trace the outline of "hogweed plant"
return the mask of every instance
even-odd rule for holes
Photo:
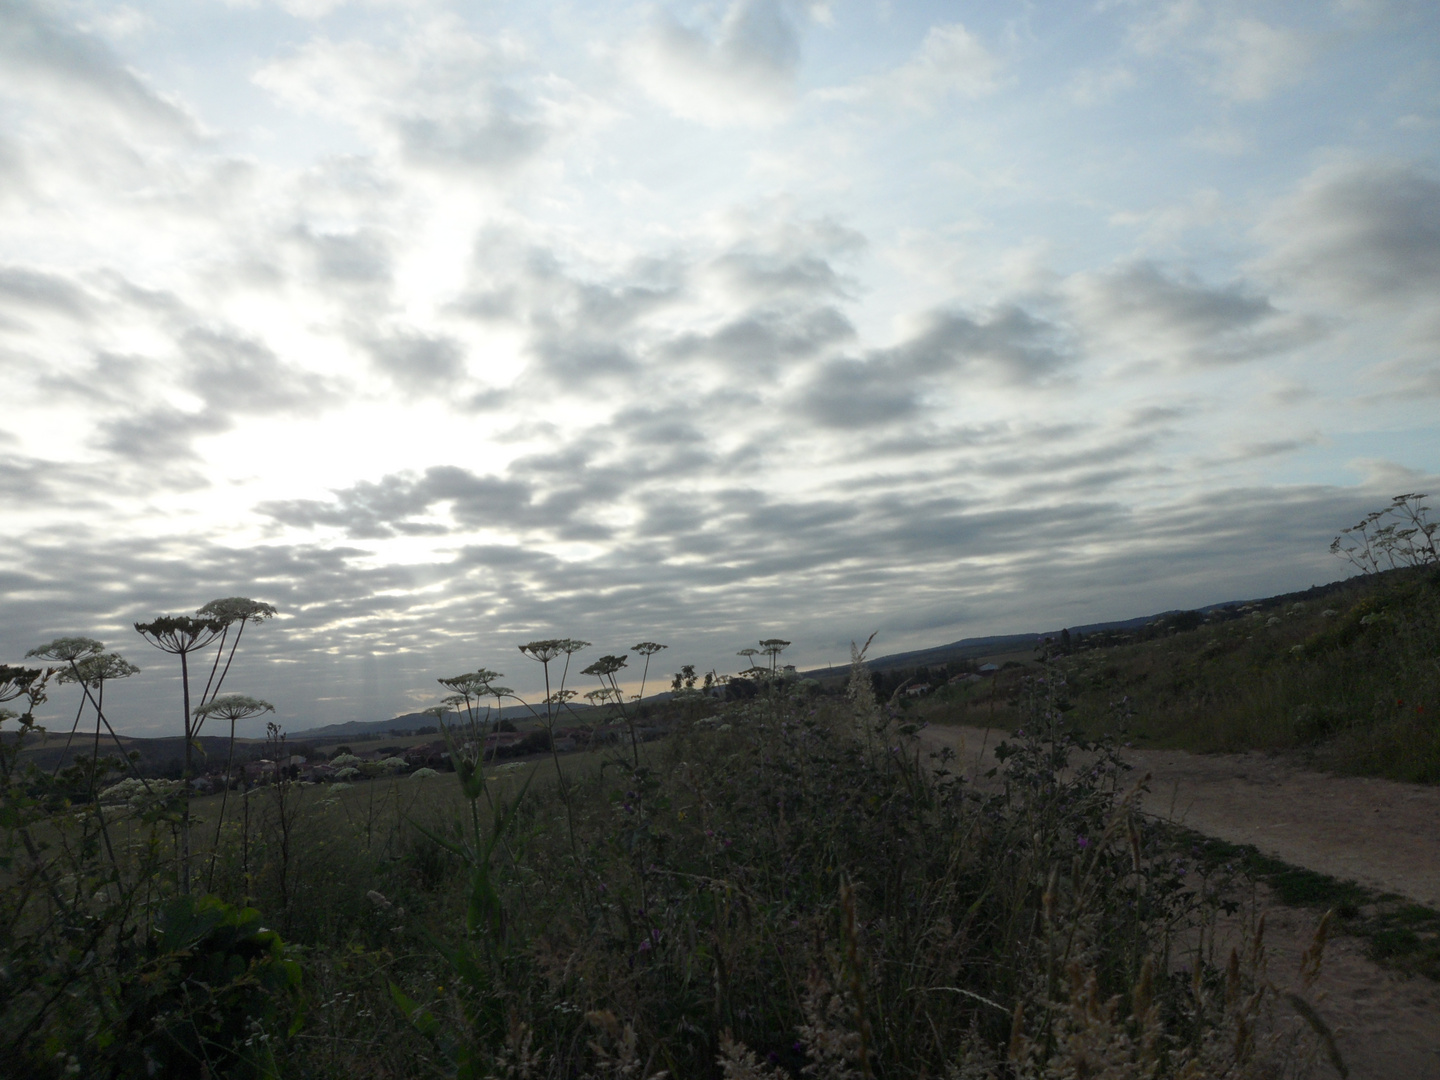
[[[778,670],[779,656],[792,643],[783,639],[773,638],[760,641],[761,653],[770,658],[770,668],[771,672]]]
[[[262,622],[275,617],[279,613],[273,605],[243,597],[230,597],[210,601],[197,610],[196,616],[220,621],[226,625],[217,644],[215,660],[200,699],[202,705],[218,696],[235,657],[241,637],[248,624]],[[234,636],[227,656],[225,648],[232,626],[234,630]],[[218,666],[222,656],[225,661],[223,669]]]
[[[97,734],[89,759],[51,775],[17,763],[24,739],[0,738],[0,873],[6,886],[0,893],[0,1069],[29,1077],[196,1075],[251,1077],[274,1074],[271,1036],[290,1018],[299,973],[277,936],[261,927],[258,913],[239,911],[215,897],[198,900],[176,890],[175,861],[159,838],[176,823],[164,800],[157,800],[142,779],[122,781],[137,790],[132,801],[97,790],[102,776],[129,758],[101,759]],[[25,716],[6,711],[0,721],[18,719],[22,736],[37,729],[33,715],[53,677],[69,675],[104,721],[100,693],[106,680],[127,675],[131,667],[90,639],[58,639],[36,649],[68,666],[44,669],[0,667],[0,700],[29,699]],[[10,853],[17,848],[26,856],[19,862]]]
[[[645,687],[648,674],[648,665],[652,656],[667,648],[667,645],[648,641],[643,641],[632,646],[631,651],[645,658],[642,674],[642,680],[639,693],[636,697],[636,701],[643,701]]]
[[[183,707],[184,765],[182,780],[185,786],[182,797],[180,829],[179,879],[181,893],[190,892],[191,862],[191,838],[190,783],[194,776],[195,720],[192,712],[189,670],[189,657],[217,641],[228,625],[222,620],[183,616],[163,616],[146,623],[134,623],[136,631],[158,650],[180,657]]]
[[[229,748],[224,773],[221,804],[217,813],[214,840],[207,873],[207,892],[213,887],[216,859],[220,849],[220,839],[230,790],[234,783],[234,752],[236,725],[238,721],[274,712],[274,706],[269,702],[242,694],[234,693],[215,697],[193,710],[197,729],[206,719],[213,718],[229,721]]]
[[[501,673],[483,668],[476,671],[437,680],[441,685],[455,692],[442,703],[455,707],[457,712],[462,707],[473,725],[477,720],[476,711],[485,697],[496,696],[498,714],[504,695],[509,691],[505,688],[496,688],[494,680],[504,677]]]
[[[103,713],[104,694],[106,683],[137,675],[141,670],[118,653],[102,653],[85,656],[74,663],[73,669],[61,672],[58,681],[62,684],[81,684],[93,692],[97,718],[92,753],[98,757],[101,726],[100,717]],[[69,749],[88,699],[88,695],[81,698],[72,727],[67,737],[65,752]]]
[[[71,676],[70,681],[80,686],[83,695],[80,708],[77,712],[76,725],[86,703],[95,709],[98,724],[104,727],[124,760],[130,761],[118,736],[104,714],[103,706],[92,690],[92,683],[82,675],[81,665],[104,652],[104,645],[100,641],[85,637],[76,636],[58,638],[28,651],[25,656],[59,661],[67,666],[60,670]],[[135,775],[148,787],[136,769]]]
[[[1368,574],[1380,573],[1384,570],[1440,564],[1440,555],[1436,543],[1436,532],[1440,524],[1430,520],[1425,494],[1408,493],[1395,496],[1388,507],[1372,512],[1354,526],[1345,529],[1331,542],[1330,551]]]
[[[107,850],[113,864],[115,856],[109,830],[97,798],[97,788],[104,771],[100,768],[100,744],[105,686],[107,682],[127,678],[138,673],[140,669],[126,660],[119,653],[101,653],[88,656],[75,662],[72,669],[61,672],[58,680],[61,684],[78,682],[94,693],[96,716],[91,759],[89,764],[86,800],[93,808]],[[71,731],[67,738],[65,748],[56,765],[55,774],[58,775],[87,700],[82,697]]]
[[[639,763],[638,738],[634,716],[625,707],[623,692],[618,685],[617,674],[627,666],[628,654],[619,656],[611,654],[606,654],[585,668],[582,673],[594,677],[600,682],[602,690],[608,691],[606,696],[619,712],[629,731],[632,746],[633,764],[638,767]]]
[[[191,840],[190,785],[194,775],[193,752],[197,745],[199,730],[208,714],[192,710],[189,659],[214,644],[216,653],[198,705],[204,706],[217,696],[229,671],[246,624],[273,618],[277,612],[272,605],[242,597],[231,597],[212,601],[199,608],[196,616],[162,616],[147,623],[135,622],[134,628],[148,642],[161,651],[179,657],[181,666],[184,747],[183,788],[181,803],[179,872],[181,893],[190,892],[191,864]],[[233,626],[234,635],[228,656],[223,648]],[[233,761],[234,731],[232,724],[229,756]],[[223,656],[225,660],[223,670],[219,665]]]

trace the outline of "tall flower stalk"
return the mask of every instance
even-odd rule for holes
[[[567,824],[572,855],[579,871],[581,861],[575,828],[571,790],[560,763],[555,742],[555,723],[559,711],[574,694],[564,687],[570,661],[574,653],[588,647],[590,643],[577,639],[563,638],[538,640],[519,646],[521,652],[541,664],[545,675],[545,720],[548,742],[557,779],[557,786],[566,810]],[[549,664],[562,654],[566,657],[559,688],[552,694],[549,673]]]
[[[93,752],[94,759],[98,760],[98,748],[101,726],[99,715],[103,710],[104,688],[107,681],[125,678],[137,673],[141,670],[117,653],[98,653],[77,660],[73,669],[62,672],[58,680],[61,684],[80,683],[93,691],[97,713]],[[75,722],[67,739],[65,753],[69,750],[73,737],[78,728],[78,722],[89,699],[89,695],[82,695]],[[57,764],[57,771],[64,761],[63,753]]]
[[[210,601],[196,611],[196,615],[203,618],[219,620],[225,623],[206,686],[201,695],[201,706],[219,695],[225,678],[229,671],[247,623],[264,621],[276,616],[278,612],[273,605],[243,597],[230,597]],[[232,626],[235,630],[228,655],[224,651]],[[226,659],[223,669],[218,668],[222,656]]]
[[[25,656],[58,661],[67,665],[64,670],[81,687],[83,695],[80,711],[77,711],[76,725],[87,701],[96,710],[97,722],[104,727],[114,742],[122,760],[127,763],[149,793],[153,790],[126,753],[124,746],[103,712],[103,706],[92,690],[92,681],[82,677],[81,666],[104,652],[104,645],[100,641],[82,636],[58,638],[28,651]]]
[[[644,691],[648,674],[648,667],[651,657],[662,650],[669,647],[666,645],[647,641],[643,641],[631,647],[633,652],[646,658],[642,674],[642,682],[637,701],[643,703]]]
[[[213,717],[230,721],[229,743],[222,800],[215,828],[215,838],[207,872],[206,891],[212,891],[215,866],[232,778],[233,758],[236,722],[274,711],[274,706],[268,702],[241,694],[230,694],[214,698],[194,709],[195,728],[197,732],[206,719]]]
[[[770,658],[770,672],[775,673],[778,669],[779,655],[792,643],[782,639],[775,638],[763,640],[760,643],[762,653]]]
[[[99,749],[105,684],[109,681],[126,678],[138,673],[140,669],[123,658],[120,654],[111,652],[92,655],[78,661],[73,670],[61,673],[59,679],[61,683],[81,683],[88,689],[93,688],[97,715],[93,740],[88,790],[88,800],[94,811],[112,865],[118,866],[105,818],[96,796],[99,774]],[[82,711],[86,699],[82,697],[81,707]],[[71,742],[67,739],[67,750]]]
[[[623,696],[616,679],[616,673],[626,666],[628,654],[623,656],[605,655],[584,669],[582,673],[596,677],[618,707],[631,735],[634,765],[639,765],[638,748],[638,737],[632,716],[625,708]]]
[[[134,623],[135,630],[157,649],[180,658],[182,679],[183,721],[185,744],[180,840],[180,890],[183,895],[190,892],[190,861],[191,855],[190,832],[190,802],[195,732],[191,701],[189,674],[189,657],[218,641],[229,625],[225,620],[182,616],[163,616],[146,623]]]
[[[478,723],[478,707],[481,700],[495,693],[494,680],[504,677],[501,673],[484,668],[480,668],[474,672],[436,680],[442,685],[454,692],[453,696],[446,699],[445,704],[463,706],[467,716],[472,724]]]

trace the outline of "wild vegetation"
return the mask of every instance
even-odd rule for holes
[[[1169,614],[1139,629],[1054,638],[1028,657],[1014,658],[994,679],[948,686],[914,702],[906,716],[916,719],[1013,726],[1020,718],[1022,681],[1043,655],[1064,671],[1068,683],[1064,707],[1071,723],[1092,736],[1105,733],[1143,745],[1202,751],[1285,749],[1304,751],[1318,768],[1425,783],[1440,783],[1440,562],[1435,553],[1435,523],[1430,521],[1421,496],[1407,494],[1339,536],[1331,548],[1365,573],[1327,586],[1250,603]],[[914,671],[889,673],[887,686],[920,680]]]
[[[135,668],[88,638],[60,638],[33,652],[48,665],[0,667],[0,698],[24,710],[5,712],[0,758],[0,1065],[9,1074],[42,1077],[847,1077],[1280,1077],[1298,1074],[1334,1044],[1310,1001],[1269,983],[1260,934],[1246,948],[1215,956],[1213,922],[1232,904],[1225,868],[1137,813],[1136,788],[1110,736],[1086,738],[1087,696],[1125,688],[1083,662],[1163,646],[1179,637],[1159,628],[1146,640],[1048,657],[917,700],[900,683],[883,699],[858,650],[842,696],[781,670],[782,638],[762,641],[728,702],[711,693],[722,680],[681,667],[664,708],[625,699],[617,677],[629,655],[604,655],[581,672],[598,682],[588,744],[561,754],[572,658],[590,645],[570,638],[525,643],[522,653],[542,666],[547,692],[537,709],[546,757],[499,763],[496,707],[515,697],[488,668],[439,680],[453,696],[434,711],[453,774],[337,752],[331,783],[302,782],[277,726],[253,783],[197,793],[191,761],[174,781],[144,776],[104,718],[104,686]],[[1299,666],[1318,659],[1361,676],[1360,648],[1408,678],[1435,630],[1420,614],[1440,583],[1425,569],[1381,575],[1336,612],[1242,613],[1185,632],[1215,634],[1217,655]],[[275,609],[238,598],[136,627],[181,662],[186,745],[212,720],[232,725],[271,708],[261,699],[220,692],[242,630]],[[952,693],[951,706],[1003,708],[1020,730],[997,749],[997,773],[977,789],[918,748],[914,718]],[[37,707],[64,684],[81,691],[70,741],[93,712],[87,751],[45,770],[24,755]],[[208,681],[190,700],[190,661],[210,656]],[[1147,699],[1132,693],[1118,716],[1135,731]],[[1307,959],[1306,987],[1318,974],[1324,924]],[[664,646],[647,641],[631,649],[648,663]]]

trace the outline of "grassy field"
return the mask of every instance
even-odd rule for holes
[[[0,922],[6,964],[0,972],[0,1048],[6,1073],[31,1076],[516,1077],[1045,1077],[1108,1068],[1123,1076],[1295,1075],[1309,1052],[1291,1011],[1240,959],[1180,953],[1225,901],[1220,889],[1195,891],[1167,836],[1136,814],[1122,765],[1102,748],[1099,766],[1067,779],[1062,767],[1074,748],[1053,694],[1028,695],[1027,733],[1003,765],[1003,790],[980,795],[920,754],[903,721],[875,703],[863,672],[843,699],[778,680],[745,704],[680,703],[670,737],[631,753],[627,747],[490,768],[461,756],[457,773],[339,785],[276,784],[231,797],[218,846],[211,846],[218,798],[192,801],[192,894],[178,888],[180,811],[172,795],[108,807],[74,802],[7,757]]]

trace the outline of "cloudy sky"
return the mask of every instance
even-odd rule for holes
[[[888,652],[979,634],[1040,630],[1309,586],[1344,574],[1326,547],[1339,527],[1440,474],[1440,12],[1431,0],[1012,0],[648,3],[284,0],[0,0],[0,660],[62,633],[97,636],[146,670],[107,696],[119,729],[154,734],[179,726],[174,662],[140,641],[130,623],[238,593],[277,604],[282,617],[251,632],[229,687],[272,699],[287,726],[383,717],[436,702],[435,678],[489,665],[532,692],[539,672],[515,647],[536,636],[579,636],[612,653],[647,638],[671,644],[660,665],[736,670],[736,649],[781,634],[801,666],[844,660],[852,636]],[[75,703],[63,689],[50,706],[56,723]]]

